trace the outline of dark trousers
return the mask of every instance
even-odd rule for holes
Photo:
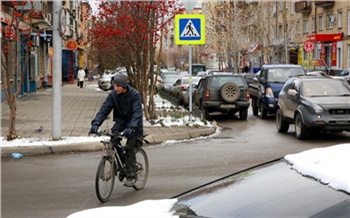
[[[137,168],[136,163],[136,151],[137,151],[136,147],[139,142],[138,143],[138,139],[142,137],[143,133],[143,131],[142,129],[138,129],[128,137],[126,142],[125,151],[125,169],[126,177],[128,178],[137,176],[136,175]]]
[[[79,81],[79,84],[80,88],[83,88],[83,85],[84,81]]]

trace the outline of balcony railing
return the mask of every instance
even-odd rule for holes
[[[336,1],[315,1],[315,6],[318,7],[322,7],[324,8],[329,7],[333,7],[335,2]]]
[[[304,13],[304,14],[312,12],[311,11],[311,2],[309,1],[297,1],[299,2],[295,2],[295,12],[300,13]]]

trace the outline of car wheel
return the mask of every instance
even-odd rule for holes
[[[264,106],[262,102],[261,101],[260,107],[261,117],[262,119],[266,119],[267,117],[267,111]]]
[[[248,115],[248,109],[242,109],[244,110],[240,110],[239,113],[239,118],[242,120],[246,120]]]
[[[281,110],[282,109],[278,109],[276,115],[276,125],[278,132],[282,133],[286,133],[288,131],[289,127],[289,123],[284,120],[283,118],[283,114]]]
[[[301,115],[298,113],[295,118],[295,135],[297,139],[301,140],[307,138],[308,134],[309,134],[309,130],[307,128],[303,123],[303,121]]]
[[[240,94],[240,90],[238,85],[234,83],[230,82],[225,84],[221,87],[220,93],[223,100],[229,103],[233,103],[234,102],[239,98]]]
[[[257,116],[258,114],[258,109],[259,109],[257,105],[257,100],[253,98],[252,101],[252,112],[254,116]]]

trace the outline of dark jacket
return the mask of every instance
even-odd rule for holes
[[[114,131],[122,131],[127,128],[136,128],[137,130],[142,132],[143,128],[143,113],[142,106],[141,97],[138,91],[128,85],[127,89],[128,89],[126,93],[119,95],[114,91],[110,92],[104,103],[101,106],[100,110],[90,124],[100,126],[104,121],[113,109],[113,121],[116,123],[112,129]]]

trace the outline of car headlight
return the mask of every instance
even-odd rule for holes
[[[323,111],[323,107],[321,107],[321,106],[317,104],[313,104],[313,108],[316,113],[322,113]]]

